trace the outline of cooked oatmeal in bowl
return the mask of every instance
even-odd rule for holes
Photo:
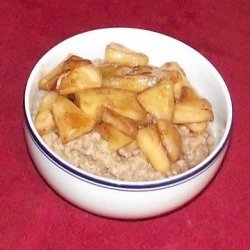
[[[58,155],[70,163],[90,173],[107,178],[129,181],[143,181],[156,180],[166,178],[166,176],[157,171],[155,171],[139,149],[135,149],[130,152],[120,149],[117,153],[113,153],[109,150],[107,142],[101,138],[99,133],[95,132],[91,132],[76,139],[66,144],[63,144],[59,136],[55,133],[50,133],[43,136],[43,139],[48,146]],[[186,127],[180,126],[178,129],[182,135],[183,143],[183,150],[182,157],[171,166],[170,177],[181,173],[193,167],[205,159],[214,148],[214,139],[209,130],[199,135],[192,134]]]
[[[143,53],[133,51],[117,43],[111,43],[106,46],[104,60],[96,60],[84,59],[76,55],[72,55],[67,58],[52,71],[38,82],[39,88],[46,92],[38,106],[38,110],[34,117],[35,126],[45,142],[55,153],[71,164],[92,174],[108,178],[126,181],[149,181],[167,178],[187,171],[201,162],[210,154],[214,147],[214,139],[210,124],[214,119],[212,107],[208,100],[199,96],[197,92],[191,85],[184,71],[177,62],[168,62],[159,67],[148,65],[149,58]]]
[[[205,187],[217,172],[227,149],[232,121],[232,105],[230,96],[225,83],[215,68],[199,53],[181,42],[167,36],[150,31],[126,28],[111,28],[86,32],[68,39],[53,48],[40,59],[29,77],[24,96],[25,134],[29,152],[38,170],[49,185],[60,195],[73,204],[83,209],[99,215],[115,218],[130,219],[146,218],[165,213],[181,206],[194,197]]]

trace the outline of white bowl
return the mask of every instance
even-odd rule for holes
[[[168,36],[150,31],[130,28],[107,28],[83,33],[72,37],[62,42],[47,52],[38,62],[30,74],[25,91],[24,102],[24,109],[25,119],[24,126],[27,143],[30,154],[39,172],[50,186],[61,196],[73,204],[87,211],[103,216],[126,219],[146,218],[162,214],[178,208],[196,196],[206,186],[216,173],[221,163],[227,149],[232,122],[232,102],[226,85],[219,73],[210,62],[195,50],[181,42]],[[39,95],[37,84],[39,79],[70,54],[74,54],[90,59],[103,58],[106,45],[112,41],[120,43],[134,50],[143,52],[149,56],[151,64],[158,66],[168,61],[177,61],[184,69],[188,77],[199,93],[207,98],[212,104],[215,116],[213,124],[213,129],[216,140],[216,148],[204,161],[188,171],[176,176],[162,180],[146,182],[133,182],[112,180],[95,176],[84,171],[66,162],[57,156],[43,141],[35,129],[32,117]]]

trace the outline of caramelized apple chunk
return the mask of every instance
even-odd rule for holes
[[[87,118],[79,108],[73,103],[65,97],[61,96],[58,96],[53,106],[52,111],[55,122],[58,129],[58,132],[60,136],[63,143],[66,143],[71,141],[84,134],[91,132],[94,128],[95,123],[94,120]]]
[[[42,99],[37,113],[35,119],[35,126],[39,134],[42,135],[49,133],[52,131],[54,131],[56,127],[56,125],[52,116],[52,113],[51,113],[53,105],[57,97],[57,93],[53,91],[49,91],[44,95]]]
[[[105,59],[108,63],[112,63],[126,65],[135,66],[139,66],[137,65],[143,66],[148,64],[148,58],[145,54],[133,51],[120,44],[116,43],[110,43],[110,44],[106,46],[105,55]]]

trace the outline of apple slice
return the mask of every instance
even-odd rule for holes
[[[105,82],[105,80],[110,78],[114,76],[120,76],[129,74],[133,72],[135,67],[123,65],[115,64],[106,63],[98,66],[96,67],[101,71],[102,75],[102,78]]]
[[[93,88],[89,89],[86,89],[76,92],[75,95],[76,104],[88,118],[93,119],[96,123],[100,121],[101,119],[103,107],[106,97],[103,93],[101,88]]]
[[[164,78],[161,82],[154,86],[145,90],[137,95],[137,99],[147,112],[154,116],[155,119],[166,119],[172,122],[174,110],[174,90],[172,82],[165,79]]]
[[[200,98],[197,92],[191,87],[184,86],[182,92],[181,99],[184,100],[182,99],[186,100],[195,99],[200,99]]]
[[[137,126],[135,121],[120,115],[117,113],[107,108],[104,108],[103,111],[102,116],[102,120],[105,122],[110,124],[119,130],[123,132],[131,137],[135,138],[137,131]]]
[[[140,92],[149,87],[154,85],[156,82],[156,76],[155,76],[150,73],[144,73],[142,74],[138,74],[122,75],[118,75],[107,78],[103,81],[103,85],[106,87],[110,87],[115,88],[127,90],[134,92]]]
[[[137,134],[136,141],[138,146],[144,155],[148,160],[151,164],[154,169],[163,173],[164,174],[168,174],[170,167],[171,163],[168,157],[160,138],[158,133],[157,132],[155,125],[147,127],[145,127],[139,129]]]
[[[63,62],[63,67],[64,71],[68,71],[79,67],[86,66],[92,64],[92,62],[90,60],[81,58],[81,57],[74,55],[73,55],[68,58],[68,59]]]
[[[38,85],[39,89],[50,91],[55,90],[56,88],[57,81],[60,76],[63,72],[63,68],[62,64],[59,64],[49,73],[39,80]]]
[[[151,114],[147,113],[144,119],[139,121],[137,121],[137,125],[138,127],[147,126],[153,124],[155,120],[153,116]]]
[[[110,88],[106,88],[102,90],[105,94],[107,99],[104,105],[108,108],[123,116],[139,122],[146,119],[147,115],[146,111],[144,110],[138,102],[136,98],[136,94],[132,92],[126,90]]]
[[[153,74],[154,72],[157,68],[158,67],[155,67],[147,65],[142,65],[144,66],[137,66],[133,67],[133,73],[136,74],[149,74],[149,73]]]
[[[207,121],[212,121],[213,119],[213,112],[211,106],[211,104],[205,99],[201,99],[199,100],[185,101],[181,101],[177,103],[176,102],[174,114],[173,123],[178,124],[197,123]]]
[[[177,62],[168,62],[164,64],[161,66],[161,70],[162,69],[166,71],[173,71],[171,70],[177,71],[181,74],[183,86],[188,86],[190,87],[191,85],[184,71]]]
[[[198,134],[202,134],[206,129],[208,125],[208,121],[203,121],[205,122],[198,122],[194,123],[184,124],[188,129],[194,133]]]
[[[161,139],[164,146],[167,151],[169,157],[171,161],[172,162],[176,162],[180,157],[182,150],[182,139],[180,134],[175,126],[168,121],[166,120],[158,120],[156,126]]]
[[[67,95],[73,93],[74,93],[83,89],[99,87],[103,86],[102,85],[102,79],[100,71],[94,66],[92,64],[88,64],[88,65],[77,67],[65,73],[60,79],[57,84],[57,90],[59,94],[63,95]]]
[[[104,122],[102,123],[97,125],[96,129],[100,134],[102,138],[103,139],[107,141],[110,149],[111,151],[115,151],[131,142],[133,139],[113,126],[110,124]]]
[[[123,150],[127,152],[131,152],[137,149],[138,149],[137,143],[136,140],[132,140],[132,141],[119,149]]]
[[[65,97],[61,96],[58,96],[53,106],[52,111],[53,116],[61,139],[63,143],[66,143],[71,141],[84,134],[91,132],[93,129],[95,124],[94,120],[87,118],[79,108],[73,103]]]
[[[180,72],[176,71],[177,70],[168,71],[162,70],[159,77],[161,79],[165,79],[172,82],[174,86],[174,97],[175,101],[178,101],[180,98],[182,94],[183,81]]]
[[[116,43],[110,43],[110,44],[106,46],[105,55],[105,60],[109,63],[119,64],[126,65],[135,66],[142,65],[140,66],[148,65],[148,56],[144,55],[146,54],[136,52],[131,50],[120,44]]]
[[[58,94],[57,93],[53,91],[48,91],[43,97],[41,101],[40,106],[37,113],[34,123],[37,130],[40,135],[48,134],[49,133],[56,129],[56,125],[52,116],[52,112],[51,114],[53,104],[56,100]]]
[[[197,95],[196,94],[194,90],[188,87],[184,87],[183,89],[183,93],[180,100],[175,105],[173,123],[180,124],[192,123],[196,123],[208,121],[212,121],[214,118],[212,107],[208,100],[204,98],[201,98]]]

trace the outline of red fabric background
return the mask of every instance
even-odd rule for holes
[[[250,46],[250,0],[233,1],[187,0],[121,1],[103,0],[93,1],[81,1],[5,0],[0,2],[0,84],[1,88],[0,109],[0,249],[174,249],[249,249],[250,244],[249,235],[249,205],[249,177],[250,173],[249,160],[250,89],[249,84],[250,70],[249,66]],[[202,194],[180,210],[157,218],[132,222],[107,219],[90,214],[71,205],[55,194],[45,183],[38,173],[29,157],[25,144],[22,125],[22,103],[24,87],[28,76],[36,61],[50,48],[67,37],[92,29],[121,26],[144,28],[170,35],[187,43],[205,55],[219,70],[226,81],[234,102],[234,129],[228,152],[218,175]]]

